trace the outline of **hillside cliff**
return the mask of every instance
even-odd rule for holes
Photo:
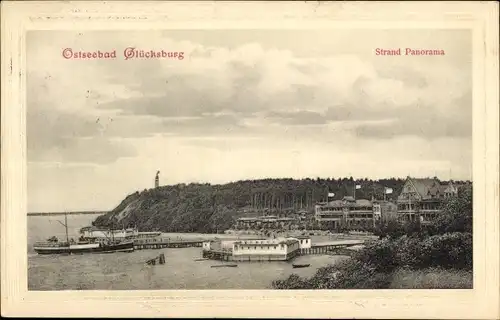
[[[134,193],[128,196],[114,209],[108,213],[98,217],[92,224],[96,226],[116,228],[136,226],[142,231],[150,231],[157,230],[165,232],[202,232],[209,233],[226,230],[232,227],[236,219],[250,212],[256,212],[255,208],[275,208],[270,210],[292,211],[296,208],[307,206],[311,210],[314,203],[325,200],[328,192],[336,193],[334,199],[340,199],[345,196],[353,194],[354,185],[359,184],[363,187],[356,191],[356,199],[371,199],[372,195],[379,199],[383,198],[383,187],[393,188],[394,192],[391,196],[395,197],[400,191],[404,183],[403,179],[387,179],[374,181],[366,179],[355,181],[351,178],[337,179],[317,179],[297,180],[291,179],[272,179],[239,181],[222,185],[197,184],[165,186]]]

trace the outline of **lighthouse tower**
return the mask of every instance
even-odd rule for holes
[[[157,171],[155,179],[155,188],[158,188],[159,186],[159,175],[160,171]]]

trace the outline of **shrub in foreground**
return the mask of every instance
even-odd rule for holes
[[[419,270],[411,270],[402,268],[394,272],[391,283],[389,287],[391,289],[473,289],[473,275],[472,271],[460,270],[447,270],[439,268],[431,268]]]
[[[317,273],[312,277],[308,279],[301,278],[294,274],[283,280],[273,281],[273,288],[278,289],[373,289],[388,288],[392,280],[391,274],[379,271],[372,265],[353,259],[349,259],[330,266],[318,269]]]
[[[377,271],[390,272],[399,267],[406,267],[416,269],[434,267],[462,269],[472,270],[472,234],[456,232],[422,238],[420,237],[403,236],[396,239],[388,238],[367,243],[365,247],[355,254],[353,258],[367,264],[373,265]]]

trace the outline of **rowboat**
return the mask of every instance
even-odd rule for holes
[[[293,268],[305,268],[310,266],[310,264],[293,264],[293,266],[292,264]]]
[[[227,267],[236,267],[239,265],[235,264],[226,264],[224,265],[212,265],[211,268]]]

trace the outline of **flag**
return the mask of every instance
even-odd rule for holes
[[[361,189],[361,185],[357,185],[356,184],[355,189]]]
[[[335,196],[335,193],[328,193],[328,197],[330,198]]]
[[[385,194],[392,194],[393,193],[393,189],[391,188],[385,188]]]

